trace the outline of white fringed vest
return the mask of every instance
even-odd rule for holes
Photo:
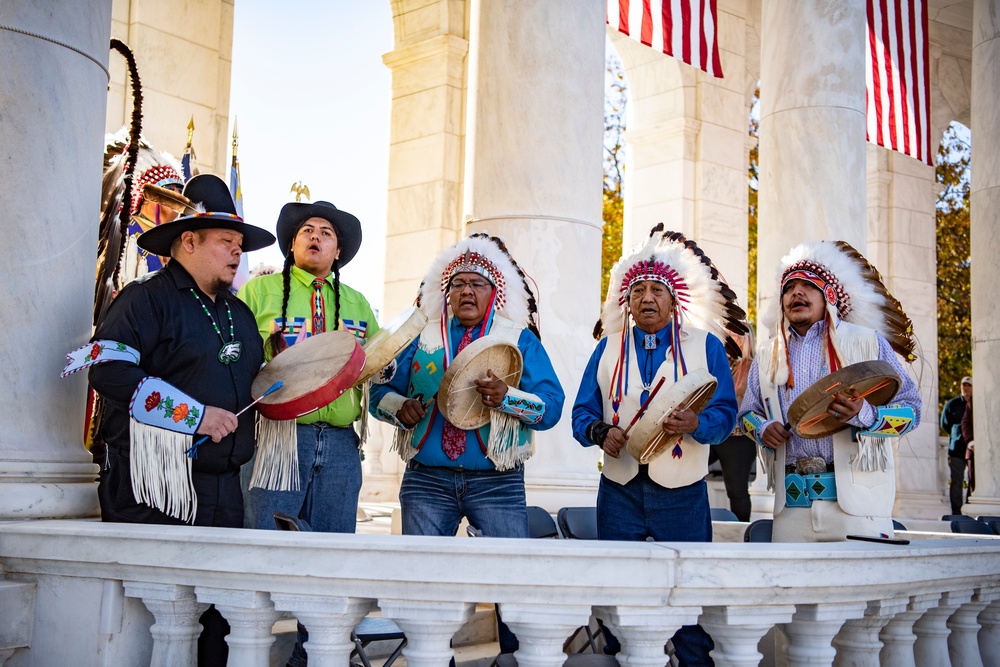
[[[686,434],[681,441],[682,457],[673,458],[667,449],[649,463],[649,476],[654,482],[666,488],[677,488],[690,485],[704,478],[707,473],[709,453],[709,446],[698,443]],[[641,406],[642,376],[637,364],[637,355],[632,352],[629,362],[627,395],[623,396],[619,411],[619,425],[624,429]],[[681,346],[684,359],[688,369],[702,368],[707,370],[706,346],[707,332],[699,329],[684,326],[681,332]],[[618,360],[618,347],[609,340],[598,366],[598,383],[604,392],[603,399],[604,421],[612,424],[613,408],[607,390],[611,385],[613,372]],[[611,480],[624,485],[638,474],[639,462],[623,448],[620,453],[620,458],[604,457],[603,474]],[[663,377],[667,378],[658,395],[663,396],[673,384],[674,367],[672,357],[668,350],[665,360],[655,373],[652,387]]]
[[[895,478],[893,456],[891,443],[879,438],[872,438],[868,446],[881,446],[885,454],[886,466],[884,470],[864,471],[860,469],[859,444],[852,441],[850,428],[833,434],[834,467],[837,486],[837,502],[847,515],[891,518],[895,494]],[[837,343],[846,365],[878,359],[879,348],[877,334],[873,330],[841,321],[836,329]],[[772,365],[775,361],[772,351],[773,340],[762,343],[757,355],[760,383],[761,397],[775,406],[780,406],[778,385],[770,381]],[[767,474],[775,489],[774,514],[779,513],[785,506],[784,480],[785,450],[784,446],[775,451]]]

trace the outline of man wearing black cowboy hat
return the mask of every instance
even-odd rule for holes
[[[242,253],[268,246],[275,240],[269,232],[247,224],[238,216],[226,183],[214,175],[199,175],[187,183],[183,195],[202,208],[141,234],[137,245],[151,253],[172,258],[165,268],[141,277],[124,287],[112,303],[79,365],[88,368],[90,383],[107,401],[101,432],[108,449],[106,468],[101,478],[102,517],[105,521],[233,527],[243,526],[243,503],[239,477],[240,466],[250,460],[254,449],[254,411],[235,415],[251,402],[251,383],[265,357],[252,312],[232,294],[231,287]],[[199,641],[199,662],[225,663],[227,623],[212,609],[201,619],[206,628]],[[202,434],[210,438],[190,458],[187,453]]]
[[[362,342],[378,330],[375,315],[363,294],[340,282],[340,270],[356,255],[362,240],[361,224],[356,217],[323,200],[312,203],[289,202],[281,208],[276,227],[279,246],[285,258],[282,272],[255,277],[240,289],[238,295],[254,312],[260,336],[265,340],[265,355],[270,359],[297,341],[325,331],[349,330]],[[325,406],[294,421],[280,422],[262,421],[258,457],[271,446],[271,440],[282,443],[296,442],[289,456],[296,454],[300,480],[297,491],[250,488],[247,497],[247,528],[275,529],[273,514],[279,512],[301,519],[313,531],[354,533],[361,480],[360,440],[353,423],[363,416],[361,389],[353,388]],[[255,487],[244,471],[246,486]]]

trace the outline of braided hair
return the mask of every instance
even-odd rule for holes
[[[287,310],[290,292],[290,275],[291,267],[294,263],[294,256],[293,251],[290,246],[281,272],[283,285],[282,287],[281,328],[270,335],[267,340],[266,345],[267,350],[272,358],[288,346],[284,340],[284,334],[288,326],[287,319]],[[335,299],[334,316],[334,330],[339,329],[340,317],[340,271],[341,261],[339,257],[333,261],[332,271],[334,276],[333,290]],[[291,236],[293,241],[306,220],[302,220],[294,229]],[[331,223],[339,249],[341,236],[336,226]],[[314,335],[323,332],[313,332]]]

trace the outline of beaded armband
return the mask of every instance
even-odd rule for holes
[[[205,406],[196,400],[160,378],[150,376],[143,379],[137,387],[130,402],[129,409],[131,416],[139,423],[180,433],[194,435],[203,417]]]
[[[405,430],[413,430],[403,424],[397,417],[398,412],[407,399],[407,397],[391,392],[384,395],[374,411],[376,418]]]
[[[546,404],[533,394],[516,389],[509,386],[507,392],[500,403],[495,409],[506,414],[510,415],[527,424],[536,424],[540,422],[544,415]]]
[[[913,428],[915,420],[915,413],[911,407],[897,403],[877,407],[875,421],[872,426],[860,431],[860,435],[879,437],[899,437],[909,432]]]
[[[112,361],[124,361],[138,365],[140,358],[139,352],[125,344],[109,340],[99,340],[87,344],[73,351],[66,355],[68,362],[59,376],[64,378],[73,373],[96,364]]]
[[[762,435],[761,430],[761,426],[765,423],[765,419],[760,415],[754,412],[746,412],[742,418],[742,423],[744,428],[745,434],[749,437],[753,438],[758,445],[764,446],[761,440]]]

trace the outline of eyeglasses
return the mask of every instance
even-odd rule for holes
[[[484,280],[475,280],[468,282],[461,280],[456,280],[451,282],[449,287],[449,291],[455,291],[460,292],[464,290],[467,286],[472,287],[473,290],[483,290],[488,288],[492,288],[492,284]]]

